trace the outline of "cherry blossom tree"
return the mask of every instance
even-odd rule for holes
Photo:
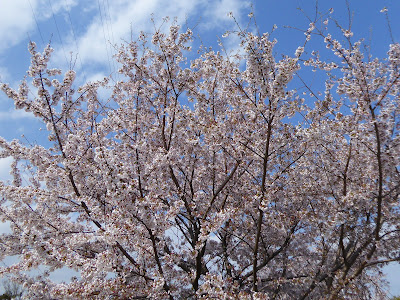
[[[121,81],[115,82],[109,78],[74,88],[75,72],[69,69],[61,78],[61,70],[48,68],[52,50],[49,44],[41,54],[32,41],[28,47],[33,61],[18,91],[3,83],[0,88],[15,102],[16,108],[31,112],[46,125],[51,147],[1,139],[1,158],[12,157],[13,183],[0,182],[1,220],[10,222],[12,233],[0,235],[1,257],[18,256],[20,261],[10,266],[0,268],[0,274],[11,276],[25,288],[31,299],[198,299],[331,299],[346,298],[363,299],[383,297],[381,270],[386,263],[399,261],[400,229],[399,195],[400,123],[400,44],[390,44],[387,59],[374,59],[363,52],[361,42],[352,42],[352,33],[346,29],[338,39],[329,35],[322,20],[307,28],[305,41],[292,56],[274,56],[275,40],[267,33],[258,35],[241,29],[237,34],[241,41],[241,51],[232,56],[200,46],[197,57],[189,60],[193,32],[172,24],[168,33],[158,30],[150,37],[143,33],[136,41],[122,45],[116,58],[120,66]],[[325,88],[320,95],[304,83],[311,97],[300,95],[290,84],[299,78],[300,68],[312,68],[326,77]],[[78,271],[80,275],[60,285],[51,281],[52,272],[64,267]],[[312,34],[321,39],[321,50],[331,51],[332,60],[322,59],[319,52],[304,51]],[[28,273],[41,265],[42,273]]]

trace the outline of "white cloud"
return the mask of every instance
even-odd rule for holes
[[[94,82],[103,80],[103,79],[108,76],[107,75],[101,72],[97,72],[99,73],[95,73],[89,74],[91,75],[87,78],[87,82]]]
[[[10,169],[10,167],[13,160],[11,157],[6,157],[8,158],[0,158],[0,180],[6,181],[7,180],[11,180],[12,178],[10,174],[11,167]]]
[[[108,6],[100,5],[97,9],[97,13],[87,28],[86,32],[78,38],[78,46],[80,57],[86,64],[91,63],[100,64],[104,66],[108,66],[113,54],[115,53],[115,49],[110,44],[115,43],[120,44],[123,40],[130,40],[131,30],[136,34],[141,30],[148,31],[153,31],[153,25],[150,20],[152,14],[155,13],[154,17],[156,21],[166,16],[177,17],[181,20],[184,20],[186,15],[191,14],[195,7],[202,1],[187,1],[175,0],[166,2],[159,0],[138,0],[133,2],[125,0],[112,1],[112,5]],[[65,56],[60,49],[55,56],[56,60],[62,62]],[[69,38],[70,44],[66,48],[71,49],[75,49],[75,45],[73,45],[73,39]]]
[[[0,82],[7,82],[8,78],[9,80],[10,74],[7,68],[5,67],[0,66]],[[1,35],[1,30],[0,33]]]
[[[198,20],[200,23],[200,28],[204,30],[211,30],[216,27],[221,28],[228,26],[236,26],[231,18],[227,16],[228,12],[233,12],[235,18],[239,21],[241,15],[246,14],[250,2],[238,0],[219,0],[215,1],[205,0],[185,1],[187,0],[173,0],[169,1],[157,0],[138,0],[134,1],[126,0],[116,0],[111,2],[109,6],[102,1],[96,7],[92,6],[92,13],[95,13],[83,33],[77,37],[78,48],[72,36],[66,37],[64,41],[65,47],[65,52],[73,51],[75,53],[79,51],[80,60],[76,65],[77,71],[81,67],[80,62],[82,60],[86,72],[94,66],[98,67],[101,66],[107,68],[107,73],[116,71],[113,65],[112,56],[116,51],[111,44],[119,44],[127,40],[135,39],[140,31],[150,32],[154,32],[154,25],[157,29],[162,23],[162,18],[168,16],[172,18],[178,17],[178,22],[182,24],[189,18],[194,17],[188,25],[195,25]],[[64,50],[55,45],[56,51],[53,57],[53,62],[58,66],[65,66],[65,55]],[[150,21],[153,15],[155,24]]]
[[[36,7],[37,18],[40,20],[52,18],[53,14],[57,14],[61,11],[70,11],[72,7],[78,5],[78,1],[72,0],[39,0]]]
[[[250,1],[234,0],[221,0],[219,1],[213,1],[207,4],[204,14],[206,17],[205,21],[201,25],[207,29],[211,29],[215,27],[223,27],[230,26],[228,27],[236,26],[232,18],[228,14],[232,13],[237,22],[240,22],[243,14],[246,15],[250,12]]]
[[[23,110],[10,109],[9,111],[0,111],[0,119],[3,121],[12,120],[29,119],[33,119],[35,118],[33,114],[25,111]]]
[[[0,39],[2,42],[0,47],[0,51],[10,47],[18,43],[21,39],[26,37],[27,31],[31,28],[34,23],[34,20],[31,8],[30,7],[28,1],[24,0],[14,0],[12,1],[2,1],[0,13]],[[36,1],[31,1],[32,5],[35,5]]]
[[[43,34],[47,31],[53,31],[54,35],[52,45],[55,50],[50,65],[65,70],[73,65],[78,74],[77,85],[83,84],[83,77],[89,78],[101,72],[107,75],[117,72],[117,67],[112,56],[116,53],[116,49],[111,44],[119,44],[136,38],[140,31],[152,32],[162,24],[162,18],[168,16],[172,18],[177,17],[179,23],[184,24],[187,20],[189,26],[195,26],[198,21],[197,32],[201,35],[216,28],[221,29],[232,29],[236,26],[233,20],[226,15],[230,10],[239,22],[242,15],[248,15],[249,2],[245,0],[172,0],[168,1],[160,0],[123,0],[101,1],[67,0],[15,0],[13,1],[3,1],[0,13],[0,25],[2,29],[0,33],[0,53],[7,48],[11,48],[27,38],[27,33],[34,33],[41,29]],[[21,113],[0,112],[0,116],[15,119],[28,116]],[[2,81],[13,81],[6,69],[1,67],[0,74]],[[78,8],[80,12],[79,16],[85,17],[71,24],[71,16],[74,17],[73,13],[77,13]],[[53,19],[53,12],[58,25],[63,45],[61,46]],[[153,14],[155,24],[150,20]],[[227,45],[231,49],[237,45]],[[167,29],[169,25],[165,25],[163,29]],[[66,12],[72,12],[69,17]],[[44,40],[49,37],[43,35]],[[70,52],[74,53],[71,58]]]
[[[0,222],[0,234],[5,234],[5,233],[7,234],[12,232],[10,226],[10,222],[8,221],[4,222]]]
[[[0,48],[0,53],[6,49],[13,47],[26,38],[33,32],[38,31],[36,22],[40,23],[42,21],[50,18],[53,14],[57,14],[60,10],[69,10],[78,3],[73,0],[47,0],[14,0],[12,1],[1,1],[0,18],[0,41],[1,39]]]
[[[384,273],[386,274],[386,278],[389,282],[390,289],[390,293],[394,295],[400,295],[400,275],[399,277],[400,271],[400,266],[397,262],[393,262],[383,268]]]

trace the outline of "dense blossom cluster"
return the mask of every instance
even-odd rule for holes
[[[331,36],[323,33],[326,45],[336,56],[336,62],[324,62],[317,53],[306,59],[305,45],[298,48],[293,56],[277,60],[274,55],[275,42],[268,34],[258,35],[241,31],[243,53],[233,58],[211,50],[200,49],[198,58],[186,61],[193,32],[172,25],[169,34],[157,31],[149,41],[144,33],[137,41],[122,46],[117,56],[123,80],[110,84],[109,79],[87,84],[74,91],[75,71],[69,70],[60,81],[60,70],[47,69],[52,50],[49,46],[40,54],[31,42],[32,65],[27,73],[32,82],[23,81],[18,92],[3,83],[0,88],[15,102],[16,108],[30,111],[45,123],[53,147],[27,146],[18,141],[0,140],[0,157],[13,157],[13,183],[0,182],[1,220],[10,222],[12,233],[0,235],[0,257],[19,256],[19,262],[0,269],[0,275],[8,274],[25,286],[31,299],[201,299],[342,299],[381,297],[380,270],[386,263],[399,260],[400,230],[399,194],[400,139],[399,44],[391,45],[387,60],[364,59],[359,42],[347,49]],[[311,104],[287,87],[301,67],[301,61],[327,74],[325,95]],[[51,281],[51,272],[64,267],[79,271],[79,276],[60,284]],[[110,88],[110,99],[103,99],[99,89]],[[316,28],[312,22],[305,33],[308,41]],[[44,267],[44,273],[27,273],[40,266]],[[349,39],[353,33],[345,31],[344,36]]]

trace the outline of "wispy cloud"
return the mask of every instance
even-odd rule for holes
[[[34,115],[31,113],[21,110],[9,109],[11,110],[5,111],[0,111],[0,122],[8,121],[12,120],[29,119],[35,119]]]
[[[85,31],[76,37],[76,40],[70,36],[65,39],[67,44],[65,48],[69,51],[79,51],[80,59],[84,64],[91,66],[95,65],[110,68],[112,57],[115,53],[115,49],[111,44],[119,44],[124,40],[130,40],[132,32],[135,39],[141,30],[146,31],[153,31],[153,25],[150,20],[153,13],[155,20],[159,20],[163,17],[167,16],[176,17],[183,21],[186,17],[194,12],[196,7],[200,5],[203,1],[190,1],[174,0],[166,2],[159,0],[139,0],[135,1],[117,0],[110,5],[99,0],[97,7],[92,7],[92,18],[88,23]],[[65,54],[63,49],[57,49],[54,59],[64,65],[65,59]],[[159,7],[163,7],[162,11]],[[75,40],[78,45],[75,45]]]
[[[10,157],[6,157],[8,158],[0,158],[0,180],[10,180],[11,178],[10,172],[11,168],[10,167],[13,159]]]
[[[205,28],[211,30],[217,27],[226,29],[230,29],[234,26],[236,26],[229,15],[232,14],[235,19],[239,22],[242,20],[243,15],[247,15],[249,13],[251,4],[250,1],[230,0],[221,0],[219,1],[208,1],[207,5],[204,6],[204,10],[203,14],[205,18],[204,21],[200,25]]]
[[[79,62],[76,66],[77,70],[81,67],[80,62],[85,66],[85,70],[89,70],[95,66],[97,67],[101,66],[107,69],[109,73],[116,71],[112,61],[112,56],[117,52],[112,44],[119,44],[127,40],[135,39],[140,31],[153,32],[155,27],[161,26],[162,18],[168,16],[172,18],[177,18],[179,23],[183,23],[188,19],[195,16],[196,20],[191,20],[192,25],[199,21],[201,30],[211,30],[217,28],[224,28],[228,23],[232,26],[235,26],[233,20],[227,16],[228,12],[232,12],[237,19],[240,20],[240,16],[247,13],[250,5],[248,1],[234,0],[215,0],[217,1],[203,0],[190,1],[182,0],[172,0],[167,2],[160,0],[139,0],[135,1],[123,0],[116,0],[107,5],[108,1],[98,1],[96,6],[90,6],[92,14],[85,31],[74,38],[70,35],[65,38],[64,42],[66,45],[64,50],[54,45],[57,50],[54,55],[55,64],[65,65],[65,53],[70,51],[79,52]],[[151,18],[152,16],[155,24],[152,23]]]
[[[70,9],[72,6],[77,5],[77,1],[69,0],[48,0],[15,0],[11,1],[1,1],[0,18],[0,41],[1,39],[0,48],[0,53],[5,50],[14,46],[23,40],[25,40],[29,34],[37,30],[37,24],[52,17],[53,13],[56,14],[60,11]]]
[[[0,66],[0,82],[7,82],[7,80],[9,80],[10,75],[8,69],[6,67]]]
[[[27,5],[27,0],[15,0],[13,1],[2,1],[0,12],[0,40],[2,41],[0,44],[0,52],[5,49],[15,45],[22,39],[26,37],[26,33],[34,24],[34,20],[31,8]],[[31,1],[34,6],[36,1]]]
[[[52,45],[55,50],[52,60],[52,65],[65,70],[73,65],[75,70],[84,69],[85,78],[102,71],[106,74],[115,73],[117,70],[112,57],[117,51],[114,45],[118,45],[127,40],[135,39],[140,31],[153,32],[155,27],[161,26],[162,18],[168,16],[172,18],[177,17],[178,21],[182,24],[189,20],[189,26],[194,26],[199,21],[197,30],[206,32],[216,29],[223,29],[236,24],[226,15],[231,11],[237,20],[243,15],[248,13],[250,2],[242,0],[172,0],[168,1],[160,0],[99,0],[95,1],[73,0],[15,0],[13,1],[3,1],[0,13],[0,41],[0,53],[5,50],[10,49],[26,39],[31,34],[36,34],[35,39],[41,38],[46,42],[53,33]],[[8,75],[4,66],[0,71],[1,81],[14,81]],[[82,83],[82,72],[78,72],[78,77]],[[153,15],[155,24],[150,20]],[[38,33],[43,36],[39,37]]]
[[[0,234],[7,234],[12,232],[10,226],[10,222],[8,221],[4,222],[0,222]]]

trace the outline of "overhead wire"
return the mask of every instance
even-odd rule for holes
[[[103,4],[106,17],[106,22],[109,40],[110,40],[110,47],[111,51],[114,47],[114,52],[111,53],[113,57],[115,53],[116,54],[117,49],[116,48],[116,43],[115,43],[113,27],[112,22],[110,11],[110,7],[109,2],[108,0],[103,0]],[[119,77],[119,73],[117,71],[116,63],[115,59],[112,59],[113,67],[113,71],[118,80]]]
[[[115,52],[115,41],[110,10],[110,4],[108,0],[102,0],[103,7],[99,0],[97,0],[102,26],[103,36],[105,43],[108,61],[108,65],[111,75],[114,74],[119,75],[114,60],[112,65],[110,56]],[[77,58],[82,69],[84,79],[85,83],[87,80],[85,72],[83,68],[83,64],[80,52],[77,35],[72,20],[71,14],[69,10],[69,5],[66,0],[63,1],[65,5],[68,17],[69,26],[71,27],[72,37],[74,41],[77,52]],[[57,32],[67,66],[72,67],[72,61],[69,61],[63,39],[61,35],[60,29],[56,18],[55,13],[51,0],[47,0],[52,16]],[[34,10],[32,4],[30,0],[28,0],[36,25],[38,31],[42,42],[44,44],[44,39],[42,33],[40,29],[39,23]],[[111,45],[114,45],[114,52]]]
[[[66,10],[68,15],[68,19],[70,24],[71,29],[77,53],[77,57],[78,57],[82,72],[83,74],[85,84],[87,80],[86,78],[86,75],[84,70],[79,47],[77,40],[76,34],[74,28],[69,10],[71,9],[66,1],[67,0],[64,0],[64,2],[66,6]]]
[[[106,49],[108,60],[110,75],[112,72],[112,70],[110,56],[108,49],[107,40],[105,32],[103,16],[101,9],[100,1],[98,0],[97,0],[98,4],[99,10],[102,26],[104,40],[106,45]]]
[[[107,0],[103,0],[107,2],[107,6],[108,14],[109,22],[111,29],[111,35],[113,44],[115,44],[114,34],[112,24],[111,16],[110,12],[110,8],[109,1]]]
[[[99,0],[97,0],[100,16],[102,26],[103,36],[105,43],[108,61],[108,65],[110,73],[118,75],[117,68],[114,61],[110,57],[114,53],[112,45],[115,47],[115,40],[110,11],[110,4],[108,0],[103,0],[103,9]],[[67,66],[72,67],[67,55],[62,37],[60,31],[51,0],[47,0],[52,16],[57,32]],[[77,52],[77,57],[79,61],[81,68],[83,69],[83,64],[78,43],[77,37],[69,10],[69,6],[66,0],[63,1],[65,5],[68,17],[69,24],[71,28],[72,35],[75,45]],[[41,39],[43,46],[45,44],[44,39],[42,33],[40,29],[39,23],[34,10],[32,4],[30,0],[28,0],[37,29]],[[86,82],[86,74],[83,70],[83,75]],[[113,62],[111,64],[111,59]]]
[[[30,0],[28,0],[33,16],[36,24],[36,26],[38,30],[41,40],[44,46],[44,43],[45,45],[44,40],[40,29],[37,18]]]
[[[58,26],[55,16],[54,12],[53,7],[50,0],[48,0],[49,5],[51,10],[52,15],[56,28],[58,35],[60,40],[61,46],[63,50],[67,65],[68,67],[68,60],[65,49]],[[71,66],[70,67],[71,69]]]

